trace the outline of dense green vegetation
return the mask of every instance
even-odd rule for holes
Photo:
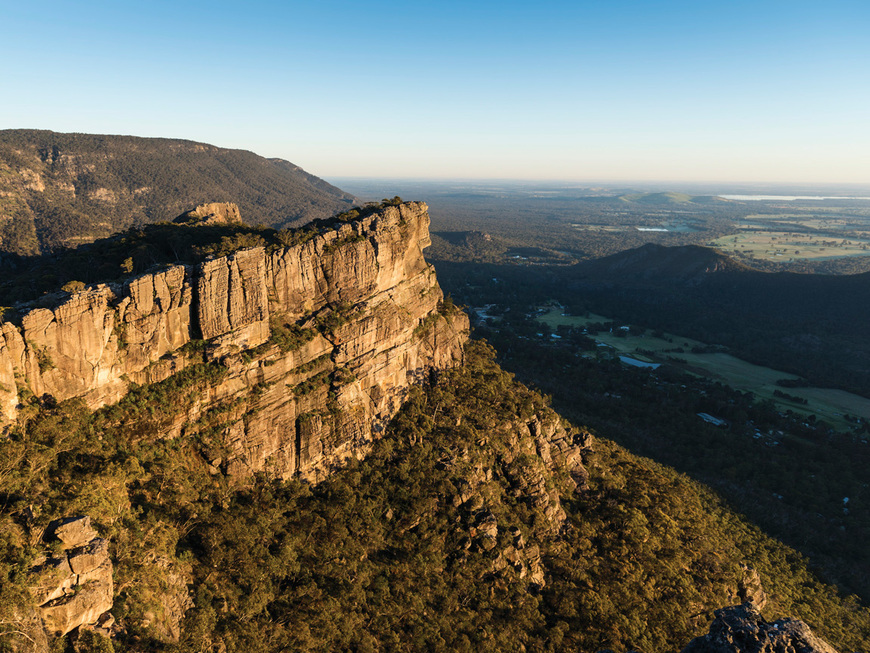
[[[284,160],[262,158],[250,152],[226,149],[182,140],[82,134],[65,134],[36,130],[1,130],[0,137],[0,216],[7,215],[12,220],[0,221],[0,251],[28,255],[81,244],[136,225],[169,220],[200,203],[222,201],[237,203],[245,220],[252,224],[263,224],[279,228],[327,216],[350,206],[355,198]]]
[[[416,390],[367,459],[355,462],[316,486],[257,477],[247,486],[233,488],[208,465],[221,446],[213,428],[193,437],[161,439],[162,420],[185,410],[185,397],[215,380],[221,370],[195,367],[182,378],[132,393],[122,404],[90,414],[74,401],[59,405],[31,400],[32,416],[0,446],[2,483],[0,600],[5,608],[26,601],[27,568],[40,530],[56,515],[89,513],[97,528],[111,539],[117,590],[114,614],[128,629],[122,650],[377,651],[570,650],[675,651],[706,626],[712,609],[733,601],[743,562],[759,571],[774,602],[770,611],[801,617],[842,650],[860,650],[870,641],[870,612],[815,581],[802,558],[732,513],[714,494],[685,477],[599,438],[587,458],[589,488],[575,493],[563,472],[546,472],[548,486],[560,492],[568,518],[559,530],[509,481],[518,469],[544,470],[541,459],[510,453],[508,424],[546,411],[544,398],[519,385],[493,363],[491,348],[473,343],[463,368],[444,374],[433,387]],[[154,561],[191,572],[195,596],[178,645],[159,644],[151,627],[136,626],[146,610],[159,610],[167,589],[165,572]],[[541,588],[497,560],[519,537],[539,548],[546,584]],[[491,517],[498,522],[497,536],[490,544],[474,535],[474,526]],[[475,501],[457,502],[454,498],[476,477]],[[215,410],[202,420],[219,426],[222,412]]]
[[[604,354],[596,360],[594,340],[579,331],[560,328],[561,340],[540,336],[542,325],[517,308],[500,314],[500,323],[478,329],[500,350],[502,364],[552,396],[559,412],[604,434],[636,453],[650,456],[711,485],[768,532],[804,551],[828,578],[865,597],[870,596],[870,558],[865,544],[870,534],[870,505],[866,502],[867,482],[865,471],[870,460],[866,421],[850,433],[836,432],[822,421],[783,411],[748,394],[666,365],[653,372],[626,366]],[[726,420],[724,427],[707,424],[697,416],[702,412]]]

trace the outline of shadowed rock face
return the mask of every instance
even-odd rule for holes
[[[175,265],[121,284],[91,286],[50,308],[36,308],[24,315],[20,326],[5,322],[0,339],[0,428],[16,420],[20,383],[39,398],[48,394],[58,401],[80,396],[92,409],[120,400],[131,384],[156,383],[203,359],[183,346],[202,337],[206,360],[220,361],[228,372],[220,383],[206,389],[192,408],[162,425],[158,437],[177,437],[210,408],[230,404],[235,407],[223,436],[232,454],[215,464],[226,474],[243,477],[264,469],[284,478],[297,474],[315,481],[347,456],[360,456],[399,408],[410,385],[432,372],[459,363],[468,323],[463,313],[441,315],[437,309],[443,297],[432,268],[421,255],[429,242],[427,206],[421,202],[389,206],[290,247],[270,252],[258,246],[193,266]],[[275,324],[309,328],[312,337],[292,348],[269,344]]]
[[[809,626],[802,621],[793,619],[780,619],[772,623],[765,621],[751,603],[745,603],[740,606],[734,606],[717,610],[708,634],[695,639],[683,649],[682,653],[838,653],[835,649],[822,639],[814,635]]]

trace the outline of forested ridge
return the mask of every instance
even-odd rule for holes
[[[755,271],[713,250],[699,247],[664,247],[651,245],[582,264],[560,273],[558,297],[568,304],[585,306],[644,326],[680,333],[708,343],[727,346],[742,358],[811,379],[818,385],[836,387],[870,397],[870,357],[864,327],[870,317],[870,273],[847,275],[808,274]]]
[[[817,581],[800,555],[768,537],[731,510],[711,491],[666,467],[631,454],[599,435],[583,454],[589,479],[575,488],[563,469],[545,465],[516,428],[528,420],[554,420],[542,397],[520,385],[496,365],[490,347],[472,343],[464,366],[415,391],[366,460],[353,462],[316,486],[258,476],[245,487],[233,488],[206,463],[218,451],[217,428],[194,439],[160,439],[156,409],[182,411],[190,391],[213,382],[221,367],[215,364],[135,394],[118,405],[91,414],[75,401],[58,405],[31,399],[23,425],[0,447],[3,493],[0,604],[5,612],[27,600],[28,569],[37,550],[35,536],[56,515],[87,514],[112,544],[117,588],[113,613],[126,630],[114,640],[68,637],[55,650],[230,650],[467,651],[479,650],[676,651],[707,628],[713,609],[739,601],[736,593],[747,566],[757,570],[771,599],[764,613],[800,617],[841,650],[865,650],[870,639],[870,612]],[[180,642],[169,644],[145,613],[159,611],[173,590],[165,570],[189,574],[193,603],[183,620]],[[516,485],[520,478],[539,478],[565,511],[564,522],[553,522],[553,504],[536,502]]]
[[[870,392],[870,351],[863,329],[868,317],[870,286],[868,274],[842,275],[807,274],[756,271],[708,248],[647,246],[571,266],[523,265],[441,261],[435,263],[446,290],[469,305],[498,304],[522,309],[555,299],[577,316],[589,311],[648,328],[664,330],[723,347],[745,360],[802,376],[816,385],[839,388],[867,396]]]
[[[199,203],[220,201],[237,203],[247,223],[282,227],[328,216],[351,206],[355,198],[285,160],[264,158],[248,151],[228,149],[185,140],[112,135],[66,134],[40,130],[0,130],[0,252],[30,255],[85,243],[137,225],[169,220]]]

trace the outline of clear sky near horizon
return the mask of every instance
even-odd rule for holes
[[[678,180],[870,183],[870,4],[866,0],[717,2],[616,0],[463,2],[221,2],[0,1],[4,56],[0,127],[183,138],[285,158],[320,176],[489,178],[604,180]]]

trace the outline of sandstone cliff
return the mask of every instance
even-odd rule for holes
[[[283,478],[296,474],[315,480],[342,458],[364,454],[368,445],[398,409],[410,383],[460,360],[468,320],[458,311],[439,309],[443,297],[432,270],[421,253],[429,243],[427,206],[421,202],[384,207],[326,229],[308,232],[303,242],[279,249],[253,247],[195,265],[172,265],[117,285],[92,285],[49,306],[27,310],[18,323],[4,322],[0,339],[0,425],[11,427],[30,395],[58,401],[79,397],[93,409],[116,402],[140,385],[158,383],[183,370],[207,364],[220,371],[184,405],[160,406],[161,418],[153,420],[151,437],[171,437],[193,432],[203,421],[222,434],[221,452],[215,454],[214,467],[237,478],[265,469]],[[236,216],[237,210],[208,205],[206,214]]]
[[[52,525],[46,537],[56,542],[56,552],[50,557],[41,560],[34,571],[37,579],[34,589],[35,601],[39,606],[39,612],[46,631],[52,635],[63,635],[80,626],[97,622],[112,606],[113,588],[113,567],[108,552],[108,542],[100,537],[92,528],[88,516],[61,520]]]

